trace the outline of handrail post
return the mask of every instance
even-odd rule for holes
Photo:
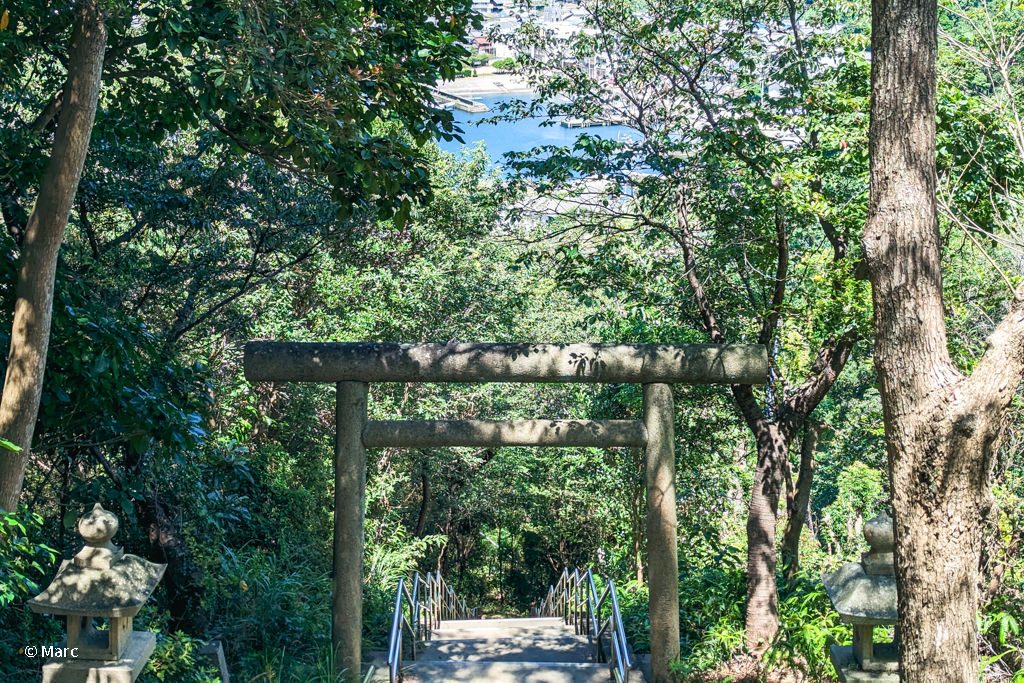
[[[411,637],[411,657],[414,661],[417,656],[417,640],[428,640],[433,629],[437,626],[445,615],[455,618],[465,618],[470,612],[464,599],[460,600],[452,587],[445,584],[439,573],[428,573],[425,580],[418,572],[414,572],[412,593],[408,588],[405,577],[400,576],[394,606],[394,612],[388,650],[389,683],[395,683],[401,679],[401,670],[403,659],[403,629],[408,629]],[[408,619],[403,610],[403,598],[409,605],[409,614]],[[424,599],[420,600],[420,587],[423,583]]]
[[[404,578],[400,578],[395,603],[392,625],[389,642],[388,662],[389,668],[389,678],[392,683],[397,680],[401,667],[401,654],[402,644],[401,621],[402,614],[401,609],[404,585]]]

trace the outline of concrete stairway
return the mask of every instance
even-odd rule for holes
[[[414,662],[407,662],[406,680],[422,683],[606,683],[611,680],[609,665],[594,663],[594,648],[588,636],[576,636],[572,626],[565,626],[561,618],[516,618],[455,621],[444,621],[432,633],[431,640],[422,645]]]

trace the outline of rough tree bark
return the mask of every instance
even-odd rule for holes
[[[830,339],[823,345],[802,384],[782,398],[772,421],[756,400],[751,385],[732,385],[731,390],[745,422],[755,438],[757,459],[746,528],[748,548],[747,561],[747,609],[745,625],[745,644],[748,650],[759,656],[771,645],[779,626],[778,601],[776,580],[777,556],[775,541],[779,502],[784,484],[790,446],[800,427],[829,391],[841,372],[855,344],[855,337],[852,333],[840,339]],[[729,342],[718,323],[717,316],[699,278],[684,188],[680,188],[677,198],[675,238],[683,253],[687,278],[706,332],[714,343],[723,344]],[[762,323],[759,343],[767,345],[772,339],[784,301],[788,276],[788,239],[781,215],[776,213],[776,233],[778,256],[774,290],[769,310]]]
[[[632,465],[629,478],[630,494],[629,512],[631,535],[631,553],[634,563],[635,570],[634,574],[637,584],[643,585],[645,581],[644,560],[646,541],[645,537],[646,533],[646,487],[644,479],[644,450],[639,448],[634,448],[629,451]]]
[[[1024,373],[1024,289],[1015,292],[1007,314],[987,340],[986,349],[969,379],[955,369],[949,355],[944,317],[940,259],[942,247],[937,216],[935,155],[937,20],[936,0],[873,0],[870,144],[870,200],[863,246],[872,285],[876,337],[874,357],[880,385],[891,483],[901,644],[901,679],[906,683],[973,682],[979,678],[975,627],[982,521],[992,505],[989,478],[1007,407]]]
[[[420,508],[414,535],[418,538],[422,538],[425,532],[432,495],[431,490],[429,474],[427,470],[427,465],[425,462],[421,474],[421,501]]]
[[[825,428],[824,424],[811,418],[805,424],[803,437],[801,441],[801,456],[797,481],[793,485],[791,477],[787,478],[787,524],[783,535],[782,552],[785,577],[791,580],[799,570],[799,540],[806,522],[815,466],[814,454],[820,437]]]
[[[0,509],[12,511],[17,508],[39,407],[50,333],[54,280],[58,254],[88,149],[98,99],[107,34],[100,3],[95,0],[79,0],[76,5],[76,16],[68,53],[68,78],[50,160],[23,237],[13,324],[5,383],[0,401],[0,435],[21,448],[20,453],[0,448]]]

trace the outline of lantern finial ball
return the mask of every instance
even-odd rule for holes
[[[100,504],[96,503],[91,511],[78,520],[78,532],[85,543],[73,559],[74,565],[85,568],[109,569],[124,556],[123,549],[112,544],[111,540],[118,531],[119,523],[117,517],[110,512],[103,509]]]
[[[894,548],[893,525],[892,520],[887,513],[883,511],[876,517],[870,520],[864,524],[863,533],[873,553],[892,553]]]
[[[96,503],[91,511],[86,515],[80,518],[78,522],[78,532],[88,546],[99,547],[106,546],[117,532],[119,525],[118,518],[113,514],[102,507],[100,503]]]

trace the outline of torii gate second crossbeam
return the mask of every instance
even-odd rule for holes
[[[669,663],[679,655],[677,533],[672,383],[760,384],[767,382],[768,362],[764,345],[464,344],[327,343],[249,342],[244,348],[245,379],[255,382],[312,382],[336,384],[335,499],[332,599],[332,645],[336,661],[356,678],[361,670],[362,594],[366,447],[524,446],[555,447],[645,447],[645,453],[652,683],[669,682]],[[370,382],[406,382],[641,383],[644,413],[642,421],[534,420],[500,421],[467,420],[397,421],[368,421],[367,414],[368,387]]]

